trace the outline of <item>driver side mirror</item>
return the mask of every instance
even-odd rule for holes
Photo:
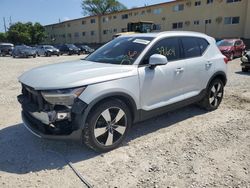
[[[151,56],[150,57],[149,62],[150,68],[155,68],[157,66],[162,65],[166,65],[168,62],[167,57],[160,54],[155,54]]]

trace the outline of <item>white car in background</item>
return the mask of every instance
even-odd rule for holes
[[[88,56],[85,60],[44,66],[30,70],[18,78],[22,86],[22,94],[17,97],[22,106],[22,116],[25,126],[36,135],[43,138],[78,139],[82,140],[90,147],[98,151],[105,152],[118,147],[127,135],[132,124],[161,114],[193,103],[198,103],[207,110],[215,110],[220,105],[227,80],[226,72],[227,68],[227,59],[223,56],[218,48],[214,39],[204,34],[192,32],[175,32],[168,32],[128,35],[116,38]]]

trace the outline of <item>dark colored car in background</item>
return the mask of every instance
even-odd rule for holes
[[[94,52],[95,51],[92,47],[91,49],[88,45],[79,45],[76,47],[80,48],[81,52],[84,54],[89,54]]]
[[[250,69],[250,51],[248,51],[242,56],[241,60],[242,64],[241,62],[242,72],[248,72]]]
[[[60,53],[61,55],[66,54],[71,55],[75,54],[80,55],[80,49],[73,44],[65,44],[59,47]]]
[[[224,56],[225,55],[229,60],[233,60],[236,57],[240,57],[244,54],[246,46],[245,45],[243,41],[239,39],[225,39],[218,42],[217,41],[217,45]]]
[[[43,56],[41,55],[46,56],[48,57],[52,55],[56,55],[59,56],[60,54],[60,53],[59,49],[55,48],[54,46],[48,45],[40,45],[36,47],[37,49],[37,55],[39,56]]]
[[[12,54],[13,58],[18,57],[26,57],[26,58],[31,56],[31,57],[35,58],[36,56],[36,49],[33,47],[28,46],[24,45],[18,45],[17,47],[16,45],[12,52]]]
[[[12,53],[13,48],[14,50],[14,45],[10,43],[0,43],[0,56],[1,56],[11,55]]]

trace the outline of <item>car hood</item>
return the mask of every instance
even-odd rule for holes
[[[28,71],[23,74],[18,78],[20,82],[37,90],[48,90],[55,89],[72,88],[112,80],[126,77],[135,76],[137,73],[136,66],[132,65],[116,65],[101,63],[92,62],[83,60],[75,62],[67,62],[44,66],[32,69]]]
[[[232,47],[230,46],[219,46],[219,49],[222,51],[227,51],[232,49]]]

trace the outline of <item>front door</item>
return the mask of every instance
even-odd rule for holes
[[[139,74],[140,83],[141,103],[142,110],[148,111],[168,105],[183,100],[182,96],[184,92],[183,89],[185,85],[186,73],[186,64],[185,60],[182,60],[180,51],[179,40],[178,38],[165,38],[156,43],[149,51],[145,56],[141,63],[140,67],[138,68]],[[158,54],[165,55],[169,62],[165,65],[159,65],[154,68],[150,68],[148,64],[149,62],[149,57],[154,54]]]

